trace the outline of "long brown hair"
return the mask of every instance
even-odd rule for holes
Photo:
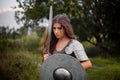
[[[56,23],[62,24],[61,25],[63,28],[67,37],[71,39],[77,39],[77,38],[73,31],[72,26],[70,23],[70,21],[66,14],[60,14],[56,15],[53,19],[53,21],[52,25]],[[51,35],[50,48],[50,53],[52,54],[55,48],[56,44],[58,40],[54,34],[53,30],[52,28]],[[48,34],[48,30],[46,30],[45,35],[43,42],[42,54],[43,52],[44,54],[46,49],[47,51],[46,47],[47,49],[47,40]],[[47,32],[47,33],[46,34],[46,32]]]

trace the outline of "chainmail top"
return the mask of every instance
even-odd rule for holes
[[[69,55],[73,53],[74,53],[75,57],[80,61],[88,60],[88,57],[84,49],[82,44],[78,41],[74,39],[71,39],[68,43],[64,48],[63,50],[59,51],[56,50],[56,48],[53,52],[53,54],[60,53],[70,54]]]

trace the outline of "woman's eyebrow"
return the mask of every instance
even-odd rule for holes
[[[53,28],[61,28],[62,26],[57,27],[53,26]]]

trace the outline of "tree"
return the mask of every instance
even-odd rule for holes
[[[100,48],[100,49],[105,57],[106,52],[107,53],[111,54],[110,55],[114,54],[118,54],[120,52],[117,50],[120,46],[118,45],[120,42],[120,40],[116,38],[120,36],[120,32],[119,34],[120,28],[119,29],[120,23],[120,18],[119,14],[120,12],[119,8],[120,10],[120,4],[119,6],[120,1],[118,0],[113,0],[115,1],[111,0],[83,0],[82,2],[83,3],[84,19],[83,17],[85,24],[84,26],[83,24],[84,30],[88,31],[86,33],[86,37],[85,36],[83,37],[87,38],[86,40]],[[92,38],[96,38],[95,39],[96,42],[92,42],[91,40]]]
[[[0,53],[4,53],[8,51],[7,50],[11,47],[12,50],[13,48],[12,44],[13,46],[14,44],[12,40],[14,40],[20,35],[17,33],[18,32],[13,29],[15,28],[9,29],[8,25],[7,27],[3,26],[0,26]]]
[[[19,7],[21,7],[26,10],[24,11],[26,12],[21,12],[23,13],[23,17],[21,18],[20,19],[17,11],[16,15],[17,21],[23,21],[25,25],[25,26],[36,25],[37,25],[37,21],[41,18],[45,16],[48,18],[49,12],[49,8],[51,4],[52,4],[54,12],[54,15],[61,13],[66,13],[69,17],[73,26],[75,32],[82,42],[83,41],[87,41],[93,44],[100,49],[101,53],[103,56],[107,55],[108,52],[109,54],[116,53],[120,53],[115,49],[120,47],[118,44],[120,43],[120,39],[119,42],[116,38],[120,36],[120,27],[119,29],[120,21],[120,15],[119,17],[120,9],[119,11],[120,7],[119,5],[120,1],[118,0],[80,0],[69,0],[71,1],[65,0],[55,0],[52,2],[49,0],[25,0],[22,2],[21,0],[17,0],[18,4],[19,2]],[[114,36],[116,35],[117,37]]]

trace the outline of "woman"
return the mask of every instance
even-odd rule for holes
[[[64,14],[60,14],[56,16],[55,16],[53,20],[52,27],[51,37],[50,48],[50,54],[46,54],[47,48],[46,50],[47,46],[47,37],[49,36],[45,35],[47,36],[44,38],[42,51],[44,60],[46,60],[50,55],[55,54],[63,53],[68,54],[78,59],[85,70],[91,68],[92,66],[92,65],[89,59],[86,54],[84,49],[82,45],[77,39],[74,33],[73,32],[72,26],[71,26],[69,18]],[[47,30],[46,33],[47,34]]]

